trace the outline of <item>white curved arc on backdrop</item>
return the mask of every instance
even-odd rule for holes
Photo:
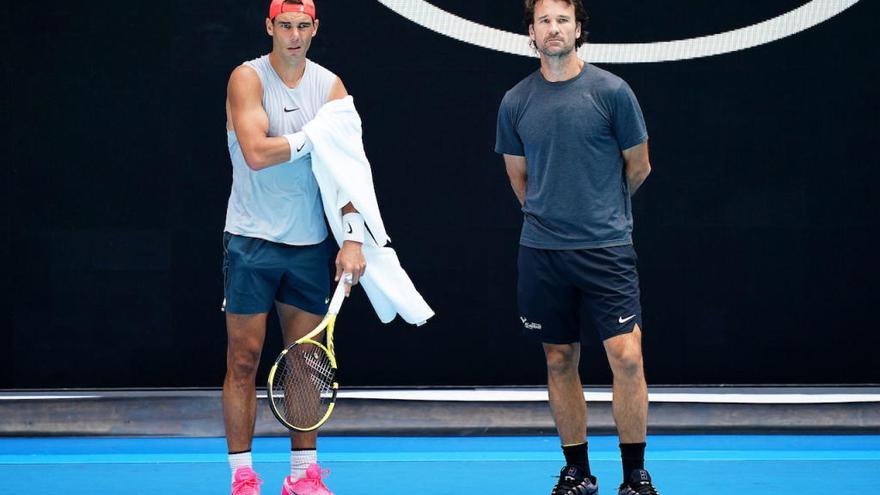
[[[775,41],[798,33],[830,19],[856,4],[860,0],[812,0],[804,5],[781,15],[753,25],[718,34],[680,40],[644,43],[586,44],[579,49],[578,54],[586,61],[598,63],[637,63],[660,62],[691,59],[712,56],[751,48]],[[443,10],[424,0],[377,0],[382,4],[404,17],[428,29],[460,41],[502,52],[523,56],[536,57],[535,53],[529,46],[529,40],[527,36],[493,28],[463,18]]]

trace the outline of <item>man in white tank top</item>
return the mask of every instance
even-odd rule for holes
[[[234,170],[224,235],[224,292],[228,340],[227,372],[223,388],[223,404],[233,495],[258,495],[261,482],[252,468],[251,448],[256,416],[256,374],[265,337],[268,312],[276,307],[286,346],[318,325],[327,309],[326,298],[330,291],[332,247],[328,241],[321,203],[309,156],[311,144],[301,129],[325,102],[348,96],[342,81],[331,72],[305,58],[319,25],[313,0],[272,0],[265,28],[273,41],[272,53],[237,67],[230,76],[226,102],[229,151]],[[284,480],[282,495],[332,495],[317,475],[316,433],[291,433],[291,476]],[[361,249],[364,234],[363,221],[350,203],[341,209],[349,232],[335,259],[336,281],[345,273],[351,273],[354,285],[367,268]]]

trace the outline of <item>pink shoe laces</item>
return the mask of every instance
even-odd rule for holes
[[[324,489],[327,493],[331,493],[328,487],[323,483],[322,478],[328,477],[330,470],[326,469],[321,469],[319,465],[315,464],[310,464],[306,470],[306,477],[298,480],[294,483],[294,487],[310,488],[314,490]]]
[[[232,495],[254,495],[259,493],[259,487],[263,482],[251,468],[245,467],[236,470],[233,483],[232,484]]]

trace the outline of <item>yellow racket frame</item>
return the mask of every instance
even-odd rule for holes
[[[316,328],[283,350],[276,359],[269,372],[267,383],[267,391],[270,408],[277,419],[286,427],[291,430],[301,432],[309,432],[319,429],[330,417],[335,407],[339,385],[336,380],[332,384],[333,395],[327,411],[317,423],[308,427],[295,426],[287,421],[277,408],[275,403],[272,384],[279,365],[290,350],[299,345],[306,344],[314,345],[324,351],[327,355],[334,372],[338,370],[333,339],[333,334],[338,313],[345,295],[345,285],[351,285],[352,278],[351,274],[345,273],[341,279],[335,291],[329,306],[328,312]],[[314,339],[319,335],[326,330],[326,345]]]

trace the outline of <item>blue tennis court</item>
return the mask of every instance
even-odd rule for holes
[[[648,466],[664,495],[721,495],[797,493],[823,495],[833,490],[844,490],[848,493],[873,493],[880,468],[880,436],[754,436],[666,435],[649,437]],[[458,494],[484,492],[488,482],[494,493],[541,494],[549,492],[562,461],[556,437],[470,437],[466,438],[330,437],[320,440],[321,462],[331,471],[327,484],[338,495]],[[4,481],[1,492],[20,495],[56,493],[75,494],[228,494],[229,475],[223,438],[8,438],[0,440],[0,475]],[[257,438],[254,445],[255,467],[264,479],[263,494],[276,494],[288,469],[287,439],[280,438]],[[613,493],[620,479],[616,436],[591,437],[590,450],[591,464],[604,494]]]

